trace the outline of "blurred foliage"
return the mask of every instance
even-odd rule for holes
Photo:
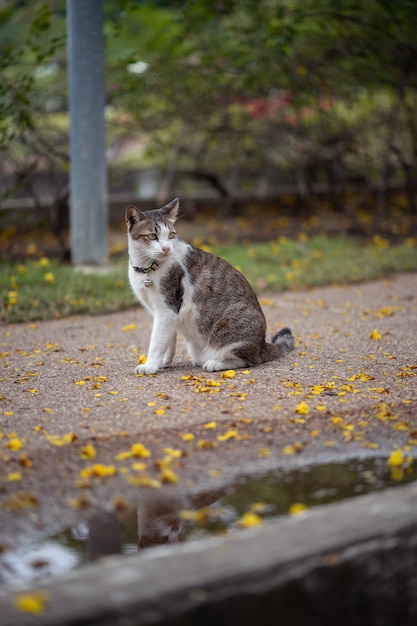
[[[52,113],[66,105],[65,48],[65,5],[61,0],[29,3],[22,1],[4,0],[0,6],[0,200],[16,194],[32,197],[37,208],[43,212],[45,221],[52,231],[59,232],[67,226],[68,182],[68,154],[67,121],[64,129],[55,123]],[[47,178],[48,186],[43,185]]]
[[[104,0],[105,14],[108,137],[110,164],[137,168],[155,165],[165,172],[160,196],[169,196],[181,176],[181,188],[213,185],[228,206],[240,189],[260,195],[275,184],[295,186],[304,200],[320,185],[331,191],[370,186],[379,186],[378,210],[385,211],[387,187],[404,186],[409,207],[416,212],[415,193],[417,182],[417,13],[414,0],[229,0],[150,1],[142,0]],[[28,3],[17,0],[3,0],[0,11],[0,152],[3,172],[14,184],[29,185],[33,171],[58,171],[64,174],[56,192],[59,207],[67,199],[66,174],[68,166],[67,125],[55,121],[66,109],[65,0],[53,0]]]
[[[210,182],[225,196],[233,193],[235,187],[262,188],[262,181],[296,184],[301,196],[308,196],[314,184],[326,184],[331,190],[357,183],[385,186],[397,183],[406,184],[410,206],[415,209],[413,190],[416,184],[417,132],[416,98],[417,76],[417,15],[413,0],[259,0],[236,0],[226,3],[201,0],[184,3],[130,3],[128,19],[120,21],[116,38],[125,45],[118,50],[125,62],[109,63],[109,72],[120,89],[114,92],[114,105],[132,114],[132,130],[140,128],[145,132],[147,153],[159,164],[166,165],[167,187],[172,183],[173,174],[185,173]],[[148,65],[138,74],[125,75],[125,64],[139,61]]]

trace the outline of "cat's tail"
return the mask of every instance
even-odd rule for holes
[[[294,349],[294,338],[289,328],[282,328],[272,339],[272,343],[265,343],[262,352],[262,361],[271,361],[285,356]]]

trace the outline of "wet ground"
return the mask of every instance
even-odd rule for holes
[[[145,504],[155,493],[196,502],[201,494],[219,494],[240,475],[275,469],[289,470],[353,458],[380,457],[384,464],[395,450],[400,451],[395,480],[400,484],[417,451],[417,340],[415,331],[417,316],[417,274],[406,274],[388,280],[342,288],[330,287],[268,297],[261,300],[268,322],[269,336],[287,324],[296,336],[296,350],[285,359],[248,370],[208,375],[192,367],[180,342],[175,367],[153,377],[136,377],[132,371],[141,354],[146,353],[151,321],[142,309],[94,318],[77,318],[34,324],[18,325],[0,328],[0,445],[3,470],[0,485],[0,542],[5,552],[76,526],[100,509],[122,513]],[[293,485],[283,508],[299,503],[300,495]],[[252,490],[253,503],[264,501],[261,485]]]
[[[145,549],[187,541],[198,541],[210,536],[226,537],[245,528],[262,525],[267,521],[282,516],[300,514],[310,508],[406,484],[417,480],[417,466],[410,458],[401,469],[389,466],[385,457],[366,459],[352,459],[296,468],[288,471],[276,470],[243,477],[219,490],[193,496],[155,492],[142,496],[139,506],[127,506],[122,510],[102,506],[80,515],[79,522],[54,534],[24,543],[20,548],[5,551],[0,556],[0,582],[13,586],[47,580],[52,577],[106,556],[117,554],[129,556],[141,553]]]

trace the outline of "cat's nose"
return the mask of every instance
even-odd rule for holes
[[[165,255],[168,255],[170,252],[170,246],[162,246],[162,250]]]

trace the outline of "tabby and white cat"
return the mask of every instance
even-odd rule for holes
[[[177,236],[175,226],[180,200],[175,199],[162,208],[144,212],[133,206],[127,206],[125,217],[128,229],[129,279],[133,290],[139,300],[153,315],[154,320],[146,363],[138,365],[135,371],[139,374],[154,374],[161,369],[171,365],[175,354],[177,332],[184,337],[194,364],[209,372],[253,366],[287,355],[294,347],[294,339],[289,328],[283,328],[273,338],[271,344],[265,341],[266,321],[254,291],[242,274],[224,260],[184,242]]]

